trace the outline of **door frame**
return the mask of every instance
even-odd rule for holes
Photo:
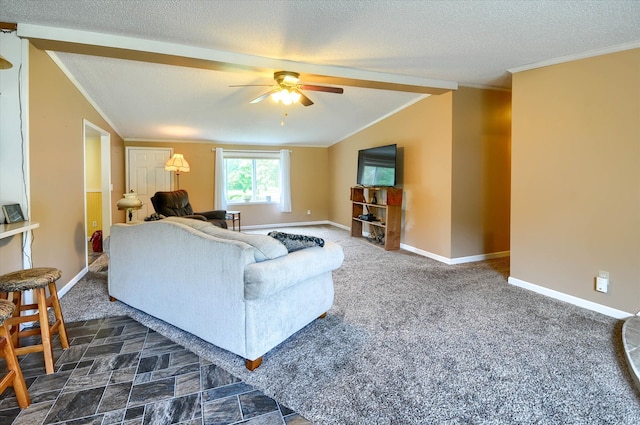
[[[101,171],[102,219],[102,226],[103,238],[106,239],[110,234],[110,229],[112,222],[111,195],[112,190],[111,177],[111,137],[110,133],[87,120],[83,118],[83,151],[84,173],[84,227],[86,230],[88,224],[87,213],[87,171],[86,154],[87,138],[93,136],[99,136],[100,140]],[[86,265],[88,268],[88,244],[85,242],[85,255]]]

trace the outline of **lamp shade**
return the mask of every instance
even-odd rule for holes
[[[137,198],[137,194],[132,190],[130,191],[132,192],[123,194],[123,198],[118,201],[116,205],[119,210],[123,210],[132,209],[136,210],[141,208],[143,204],[142,201]]]
[[[178,154],[176,153],[166,162],[165,166],[165,170],[169,171],[184,172],[190,172],[190,167],[188,163],[184,158],[182,154]]]

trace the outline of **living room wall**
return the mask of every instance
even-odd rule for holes
[[[487,90],[462,87],[453,94],[453,118],[452,221],[451,225],[452,235],[451,258],[457,258],[476,255],[480,253],[500,253],[509,250],[510,239],[511,123],[511,93],[507,91]]]
[[[511,278],[633,314],[640,309],[640,143],[640,48],[541,68],[513,74],[513,112]],[[600,269],[610,273],[609,293],[595,292],[594,280]]]
[[[398,186],[403,188],[403,211],[401,243],[445,257],[449,257],[451,238],[450,228],[451,218],[451,178],[452,92],[437,96],[430,96],[334,145],[329,149],[332,181],[332,208],[330,220],[350,228],[351,220],[350,187],[356,185],[357,153],[359,149],[397,143],[399,152]]]
[[[127,147],[156,147],[173,148],[175,153],[182,153],[190,165],[191,171],[180,175],[180,188],[188,191],[190,201],[195,211],[205,211],[213,209],[214,199],[215,147],[233,150],[272,150],[289,149],[291,153],[291,175],[292,213],[281,213],[277,204],[239,204],[229,205],[227,210],[241,210],[242,226],[248,226],[325,221],[328,219],[329,188],[327,184],[328,178],[328,149],[323,147],[267,146],[213,143],[196,141],[190,142],[177,141],[169,142],[125,141]],[[306,214],[309,209],[312,214]]]
[[[502,252],[509,250],[509,171],[510,123],[508,119],[510,107],[510,93],[469,88],[459,90],[438,96],[431,96],[332,146],[329,150],[332,194],[330,220],[348,227],[351,221],[351,206],[349,202],[349,188],[356,183],[357,153],[359,149],[397,142],[400,153],[399,185],[403,188],[403,226],[401,243],[423,254],[445,261],[450,261],[457,258]]]
[[[33,253],[33,266],[57,266],[62,272],[62,277],[58,282],[59,289],[79,274],[86,266],[85,250],[86,246],[84,207],[84,159],[83,120],[88,120],[111,134],[111,158],[113,222],[124,221],[124,214],[116,209],[115,204],[124,190],[123,170],[122,165],[124,152],[123,141],[91,105],[45,52],[29,46],[29,123],[31,206],[31,219],[41,224],[34,232]]]

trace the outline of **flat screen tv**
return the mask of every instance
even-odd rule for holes
[[[396,185],[396,165],[397,145],[394,144],[367,149],[359,150],[358,155],[358,161],[357,184],[363,186],[392,187]]]

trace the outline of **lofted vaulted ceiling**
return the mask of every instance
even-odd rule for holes
[[[39,48],[46,49],[123,138],[151,140],[200,140],[220,143],[279,144],[328,146],[425,97],[456,89],[458,85],[510,89],[511,71],[640,46],[640,1],[374,1],[155,0],[0,0],[0,22],[18,22],[18,35],[31,40]],[[304,92],[315,104],[308,107],[297,104],[285,108],[268,100],[253,104],[248,103],[270,87],[228,87],[232,85],[272,85],[274,70],[299,71],[303,83],[344,87],[344,94]]]

